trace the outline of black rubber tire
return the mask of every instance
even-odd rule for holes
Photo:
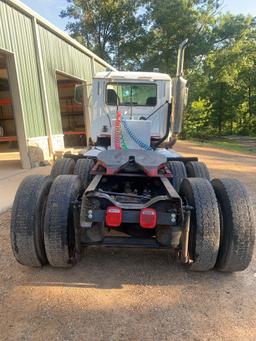
[[[56,161],[52,168],[50,176],[54,179],[58,176],[61,175],[68,175],[73,174],[75,166],[75,162],[73,159],[69,158],[64,158]]]
[[[38,175],[33,175],[25,178],[21,184],[17,192],[12,209],[10,235],[11,233],[11,243],[14,256],[18,262],[24,265],[34,267],[39,267],[48,263],[45,251],[44,238],[44,231],[43,222],[46,202],[52,183],[52,178]]]
[[[188,179],[184,179],[181,185],[180,195],[188,204],[194,208],[191,212],[191,217],[189,245],[189,254],[194,262],[190,266],[191,271],[207,271],[214,268],[217,259],[220,240],[220,218],[217,200],[213,189],[210,182],[208,180],[199,178],[192,178]]]
[[[232,179],[213,179],[212,184],[214,189],[219,203],[221,218],[221,237],[219,253],[216,265],[217,270],[225,272],[235,272],[245,270],[249,265],[252,258],[255,240],[255,226],[256,224],[252,204],[246,189],[238,180]]]
[[[167,164],[173,176],[172,183],[173,186],[176,191],[179,192],[180,188],[180,186],[184,178],[187,178],[187,174],[185,166],[183,162],[179,161],[171,161]]]
[[[187,176],[190,178],[203,178],[209,180],[210,180],[210,174],[208,168],[205,163],[201,162],[191,161],[186,164]]]
[[[82,186],[82,190],[85,190],[88,186],[92,179],[92,177],[90,174],[91,171],[94,165],[94,161],[91,159],[79,159],[76,163],[74,170],[74,175],[78,175],[80,178]]]
[[[80,190],[81,184],[79,177],[74,175],[60,175],[54,181],[49,194],[46,207],[44,230],[45,247],[48,260],[51,265],[55,267],[70,267],[75,263],[77,259],[76,238],[75,230],[73,220],[72,202],[76,200]]]

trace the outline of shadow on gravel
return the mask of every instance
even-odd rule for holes
[[[110,289],[120,289],[127,285],[150,286],[172,286],[191,285],[195,286],[200,283],[200,286],[204,285],[208,286],[212,284],[215,288],[220,287],[231,282],[239,282],[240,276],[235,274],[225,274],[214,271],[203,273],[197,273],[189,271],[186,267],[169,258],[167,252],[150,252],[143,250],[95,250],[88,250],[88,255],[83,258],[81,262],[71,269],[55,269],[48,266],[40,270],[29,270],[30,281],[26,283],[20,283],[20,285],[27,286],[37,286],[42,287],[46,286],[55,287],[87,288]]]
[[[49,266],[41,269],[28,269],[18,265],[14,266],[17,278],[13,286],[9,286],[3,306],[4,310],[0,322],[0,331],[5,330],[7,340],[88,340],[92,341],[107,340],[161,340],[165,341],[195,340],[255,340],[255,284],[252,283],[253,275],[249,270],[244,273],[231,275],[218,273],[214,271],[205,273],[193,273],[186,270],[180,265],[169,262],[166,253],[131,250],[95,250],[89,251],[87,256],[74,268],[65,270],[54,269]]]

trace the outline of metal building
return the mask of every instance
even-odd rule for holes
[[[12,143],[18,143],[23,168],[30,168],[33,162],[33,149],[39,149],[43,154],[44,159],[49,159],[54,151],[64,148],[65,143],[72,144],[72,138],[74,144],[86,134],[86,120],[88,120],[89,102],[92,78],[96,72],[113,68],[97,56],[51,24],[19,1],[15,0],[0,0],[0,147],[4,144],[6,148]],[[72,101],[75,84],[85,84],[85,96],[83,109]]]

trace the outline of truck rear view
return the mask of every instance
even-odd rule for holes
[[[93,102],[89,128],[91,145],[77,155],[68,155],[55,163],[49,177],[32,176],[25,179],[18,190],[12,211],[11,238],[14,255],[21,264],[29,266],[41,266],[48,263],[55,267],[70,267],[81,259],[82,248],[98,247],[155,248],[171,253],[191,270],[198,271],[207,271],[215,268],[221,271],[232,272],[246,269],[252,258],[255,235],[255,219],[250,199],[245,188],[239,181],[232,179],[211,179],[206,165],[198,160],[196,155],[188,158],[177,153],[172,148],[181,130],[183,116],[187,95],[186,81],[183,77],[184,52],[187,44],[186,40],[180,47],[176,77],[172,80],[168,75],[159,73],[121,72],[106,72],[97,74],[93,82]]]

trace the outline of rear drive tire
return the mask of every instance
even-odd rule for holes
[[[61,175],[66,175],[73,174],[75,166],[75,162],[73,159],[69,158],[64,158],[56,161],[52,168],[50,176],[54,179],[58,176]]]
[[[74,175],[61,175],[56,178],[53,184],[47,200],[44,229],[45,245],[46,253],[50,264],[55,267],[71,267],[76,261],[80,250],[77,250],[76,245],[76,233],[73,218],[72,202],[74,202],[78,196],[80,190],[81,184],[79,177]]]
[[[94,165],[94,163],[92,159],[79,159],[76,163],[74,171],[74,175],[78,175],[80,178],[82,185],[82,190],[85,190],[88,186],[92,178],[92,177],[90,174],[91,171]]]
[[[52,178],[38,175],[33,175],[25,178],[21,184],[17,192],[12,210],[11,221],[11,243],[13,252],[15,257],[18,262],[26,266],[37,267],[47,264],[47,259],[46,255],[43,234],[43,224],[46,200],[52,184]]]
[[[213,189],[210,182],[205,179],[197,178],[192,178],[188,179],[184,179],[181,185],[180,195],[184,200],[185,202],[194,208],[191,212],[191,219],[189,241],[189,254],[193,261],[189,268],[193,271],[207,271],[214,268],[217,259],[220,240],[220,220],[217,200]]]
[[[212,184],[214,189],[219,203],[221,218],[221,236],[219,253],[216,265],[217,270],[225,272],[233,272],[245,270],[251,262],[255,240],[255,218],[252,205],[246,189],[238,180],[232,179],[213,179]]]
[[[209,180],[210,180],[210,174],[208,168],[205,163],[201,162],[191,161],[186,164],[187,176],[190,178],[203,178]]]
[[[180,186],[184,178],[187,178],[187,174],[185,166],[183,162],[179,161],[171,161],[169,162],[168,163],[168,167],[170,170],[173,176],[172,183],[174,188],[178,193],[180,189]]]

